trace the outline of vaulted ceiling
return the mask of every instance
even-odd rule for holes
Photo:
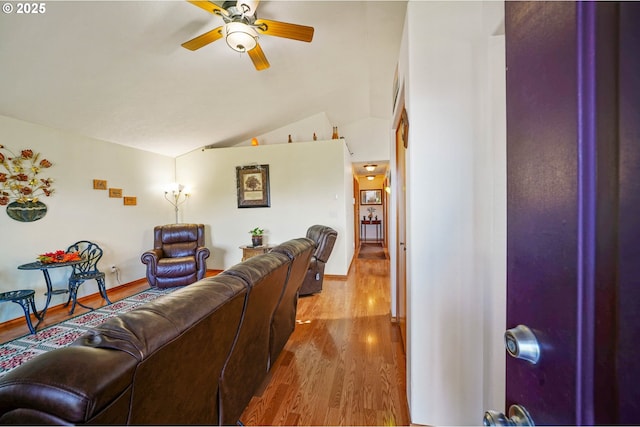
[[[265,71],[256,71],[249,57],[231,50],[222,39],[193,52],[180,46],[183,42],[223,24],[221,19],[185,1],[46,1],[44,14],[18,14],[17,3],[12,3],[14,10],[0,14],[0,114],[6,116],[124,145],[171,156],[176,156],[207,145],[231,145],[320,113],[325,113],[332,124],[343,126],[368,118],[391,119],[391,85],[397,61],[406,5],[404,1],[260,1],[257,17],[315,27],[313,42],[308,43],[277,37],[261,36],[259,42],[271,66]]]

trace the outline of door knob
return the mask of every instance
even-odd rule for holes
[[[504,335],[505,346],[509,355],[515,358],[526,360],[535,365],[539,360],[540,356],[540,347],[537,338],[531,329],[524,325],[519,325],[514,328],[507,330]]]
[[[535,426],[535,424],[527,411],[523,406],[517,405],[512,405],[509,409],[509,418],[507,418],[505,414],[501,412],[492,410],[486,411],[483,418],[483,426]]]

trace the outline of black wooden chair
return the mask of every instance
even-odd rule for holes
[[[106,292],[105,281],[105,273],[98,270],[97,265],[103,254],[103,250],[95,243],[88,241],[78,241],[72,245],[67,249],[67,253],[73,252],[77,252],[84,262],[72,266],[73,270],[69,279],[68,285],[69,291],[69,298],[65,306],[72,302],[72,305],[69,314],[73,314],[76,304],[88,309],[92,310],[95,308],[86,306],[77,300],[77,292],[79,287],[87,280],[96,280],[101,296],[106,300],[107,304],[111,304]]]

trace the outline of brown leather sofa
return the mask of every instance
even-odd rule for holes
[[[236,386],[240,384],[253,384],[260,385],[266,377],[272,364],[278,356],[295,327],[295,316],[297,309],[297,293],[311,257],[314,243],[311,239],[302,238],[288,241],[273,248],[267,257],[254,257],[224,271],[220,276],[229,275],[240,277],[250,285],[251,290],[246,303],[246,314],[237,336],[237,342],[220,377],[220,401],[221,421],[222,425],[231,425],[236,423],[255,391],[250,388]],[[269,267],[263,266],[268,261]]]
[[[146,266],[146,276],[150,286],[163,288],[188,285],[204,278],[206,271],[206,260],[210,255],[210,251],[205,245],[204,224],[171,224],[154,227],[154,248],[142,253],[141,260]]]
[[[242,411],[267,375],[272,355],[271,334],[289,337],[290,325],[280,319],[295,318],[295,304],[283,303],[288,288],[299,289],[301,282],[300,269],[306,270],[305,259],[309,259],[315,245],[309,239],[294,239],[268,253],[251,258],[214,277],[205,278],[136,309],[113,318],[86,334],[69,347],[50,351],[34,358],[0,378],[0,423],[5,424],[213,424],[236,424]],[[282,309],[282,316],[273,314]]]
[[[301,238],[288,241],[273,248],[272,252],[285,254],[292,261],[289,265],[287,284],[283,289],[271,323],[270,344],[270,366],[275,362],[289,338],[295,327],[297,308],[298,296],[302,282],[308,269],[315,245],[313,241],[307,238]]]
[[[330,256],[337,238],[337,231],[330,227],[322,225],[312,225],[307,231],[306,237],[312,240],[316,243],[316,247],[310,262],[308,270],[302,284],[299,295],[308,295],[321,292],[323,283],[325,266]]]

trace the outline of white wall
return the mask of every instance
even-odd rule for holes
[[[348,273],[355,251],[355,233],[358,231],[354,229],[353,220],[355,213],[355,208],[356,204],[354,192],[353,170],[351,162],[351,156],[347,146],[345,140],[341,140],[343,144],[343,166],[342,175],[344,202],[342,211],[345,224],[344,242],[340,242],[340,248],[344,248],[345,254],[345,274]],[[329,267],[327,263],[327,268]]]
[[[350,154],[351,162],[374,161],[388,161],[390,157],[387,135],[391,122],[387,119],[368,117],[344,125],[338,128],[339,136],[346,140]],[[311,141],[315,132],[318,140],[329,140],[332,136],[333,125],[329,120],[326,113],[322,112],[266,133],[256,136],[260,145],[269,145],[286,143],[290,134],[293,142]],[[247,139],[233,146],[246,146],[251,145],[251,140]]]
[[[0,207],[0,292],[18,289],[35,289],[37,309],[42,309],[45,299],[44,293],[46,288],[41,271],[17,271],[17,265],[35,261],[38,254],[66,248],[76,241],[86,239],[94,241],[104,249],[104,255],[98,266],[104,270],[115,263],[120,269],[120,283],[126,283],[144,277],[144,266],[140,260],[141,253],[153,246],[152,229],[155,224],[172,222],[173,212],[170,205],[162,198],[161,185],[174,179],[174,159],[64,132],[0,116],[0,142],[17,154],[28,147],[54,163],[52,167],[42,172],[40,176],[53,178],[54,195],[40,199],[49,207],[46,216],[38,221],[26,223],[16,221],[7,216],[4,207]],[[137,197],[137,206],[124,206],[122,199],[108,198],[108,191],[93,190],[93,179],[105,179],[110,187],[121,188],[124,195]],[[22,309],[16,304],[0,304],[0,322],[23,316]],[[66,287],[69,269],[61,269],[50,272],[54,287]],[[79,296],[97,292],[96,282],[88,282],[80,288]],[[118,285],[117,277],[107,273],[106,283],[108,288]],[[52,297],[51,305],[56,305],[66,301],[66,295]]]
[[[290,135],[293,142],[297,142],[312,141],[314,132],[318,140],[329,140],[332,136],[332,126],[326,114],[322,112],[274,130],[263,134],[255,135],[260,145],[266,145],[287,143]],[[241,146],[251,145],[251,138],[234,145]]]
[[[370,117],[342,126],[339,130],[340,136],[345,138],[348,142],[349,148],[352,153],[352,161],[354,162],[390,160],[388,141],[388,130],[390,127],[390,120]]]
[[[325,270],[328,275],[346,275],[353,255],[353,187],[349,157],[343,140],[330,140],[295,143],[208,149],[191,152],[176,159],[178,181],[193,188],[193,195],[183,207],[184,222],[195,222],[207,224],[207,233],[212,256],[208,261],[208,268],[225,269],[241,261],[242,252],[238,247],[251,243],[249,230],[258,226],[265,229],[265,243],[275,244],[294,238],[305,236],[308,227],[314,224],[326,225],[338,230],[338,239]],[[271,207],[255,208],[237,208],[236,167],[256,164],[269,164]]]
[[[399,67],[409,122],[409,145],[407,155],[408,340],[407,347],[408,398],[413,423],[431,425],[480,425],[485,409],[502,409],[504,404],[504,352],[499,338],[504,330],[505,256],[505,222],[504,103],[499,86],[504,83],[504,70],[492,63],[504,50],[504,39],[496,41],[489,37],[501,18],[502,2],[409,2]]]

